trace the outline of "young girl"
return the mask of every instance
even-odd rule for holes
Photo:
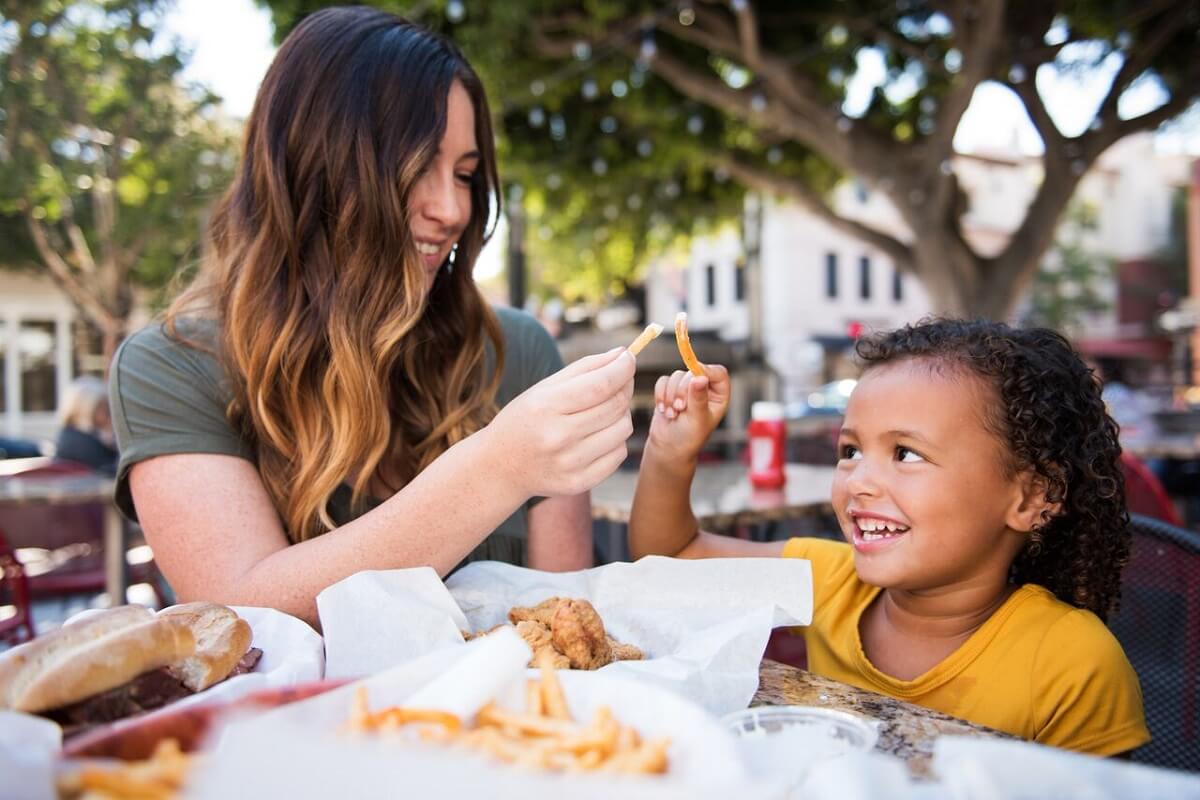
[[[845,413],[831,501],[846,543],[798,538],[785,542],[752,542],[700,532],[687,500],[698,452],[724,413],[730,396],[726,370],[709,365],[703,378],[678,372],[657,382],[655,414],[642,464],[630,525],[631,552],[689,557],[781,555],[812,560],[815,616],[805,634],[811,671],[1045,744],[1101,755],[1122,753],[1149,741],[1137,677],[1104,621],[1119,597],[1119,577],[1130,547],[1116,426],[1106,413],[1097,381],[1062,336],[1045,329],[1017,330],[998,323],[937,320],[862,339],[856,351],[865,369]]]

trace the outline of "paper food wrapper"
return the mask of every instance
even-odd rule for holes
[[[638,646],[646,660],[614,662],[598,672],[620,675],[670,690],[719,715],[746,707],[757,689],[760,662],[772,627],[809,624],[812,612],[811,566],[806,560],[771,558],[689,560],[649,557],[634,563],[617,563],[574,573],[547,573],[494,562],[471,563],[443,583],[431,568],[358,573],[319,594],[318,606],[325,638],[327,679],[366,676],[439,649],[464,643],[461,631],[485,631],[505,621],[513,606],[532,606],[553,595],[588,599],[599,613],[609,634],[623,643]]]
[[[663,776],[554,775],[531,772],[495,762],[475,751],[428,744],[409,738],[350,734],[344,731],[357,686],[365,685],[372,710],[394,705],[451,710],[469,723],[477,710],[490,701],[515,710],[524,710],[526,677],[538,674],[525,668],[531,651],[515,632],[505,630],[464,645],[443,648],[356,683],[349,684],[322,695],[227,724],[215,739],[213,752],[189,788],[189,798],[263,797],[324,798],[330,797],[473,796],[529,798],[596,797],[697,797],[738,796],[749,787],[758,796],[774,796],[747,776],[730,733],[702,709],[672,693],[611,673],[562,671],[558,673],[573,718],[587,721],[598,706],[607,704],[621,723],[635,727],[645,737],[671,737],[670,770]]]
[[[233,606],[233,610],[250,624],[253,633],[252,646],[263,649],[263,654],[253,672],[237,676],[171,704],[170,708],[179,708],[215,700],[232,700],[262,689],[288,686],[322,679],[324,670],[323,640],[315,631],[301,620],[273,609]],[[10,791],[19,797],[54,797],[53,782],[54,762],[61,747],[62,732],[57,724],[38,716],[4,711],[0,716],[0,776],[4,776],[0,796],[7,798]],[[67,624],[82,619],[96,612],[91,610],[75,615]]]
[[[935,741],[932,768],[946,794],[954,797],[1017,800],[1052,797],[1068,800],[1116,800],[1123,798],[1167,799],[1200,798],[1200,775],[1086,755],[1027,742],[983,737],[944,736]]]

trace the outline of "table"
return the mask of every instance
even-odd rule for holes
[[[120,514],[113,501],[115,483],[113,479],[96,475],[64,475],[0,480],[0,506],[11,507],[45,505],[70,505],[98,502],[104,506],[104,551],[107,595],[110,606],[125,603],[127,584],[125,555],[126,551],[125,529]]]
[[[747,466],[739,463],[722,462],[698,464],[691,492],[691,502],[694,514],[701,525],[711,529],[728,530],[741,526],[792,518],[806,514],[831,512],[830,490],[836,467],[789,463],[785,465],[786,485],[778,490],[764,490],[755,488],[749,483]],[[591,491],[593,518],[625,524],[629,521],[638,474],[633,471],[618,471]]]
[[[921,778],[934,778],[930,769],[935,738],[944,734],[1015,738],[1008,734],[950,716],[934,710],[861,689],[765,658],[760,667],[760,684],[750,706],[779,705],[803,705],[830,708],[881,721],[880,736],[875,749],[904,760],[913,776]]]
[[[749,483],[746,466],[738,462],[699,463],[692,486],[691,504],[699,525],[716,533],[733,534],[752,525],[808,517],[817,519],[831,516],[830,489],[836,467],[789,463],[785,465],[786,481],[784,488],[776,490],[756,489]],[[625,528],[629,522],[638,475],[637,471],[618,471],[593,489],[591,495],[593,520],[608,524],[608,560],[625,560],[628,556]]]

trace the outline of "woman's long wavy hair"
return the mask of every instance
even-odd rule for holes
[[[254,445],[260,474],[292,541],[302,541],[336,527],[326,505],[343,480],[351,482],[353,506],[361,510],[373,477],[396,491],[455,443],[482,427],[493,415],[504,353],[499,322],[474,284],[471,268],[493,228],[500,206],[490,114],[481,82],[454,44],[396,16],[364,7],[342,7],[311,14],[285,39],[262,84],[247,125],[243,158],[234,182],[212,214],[206,275],[167,312],[167,331],[190,344],[176,323],[195,310],[218,321],[217,353],[232,384],[231,422]],[[446,126],[448,94],[455,80],[464,87],[473,104],[480,164],[470,185],[472,213],[455,251],[429,288],[411,233],[406,200],[437,151]]]
[[[906,359],[927,359],[936,367],[964,370],[983,379],[995,391],[993,407],[985,411],[985,424],[1005,445],[1012,459],[1006,467],[1012,475],[1031,469],[1046,488],[1047,501],[1060,504],[1057,513],[1047,512],[1012,565],[1009,582],[1041,584],[1070,605],[1090,610],[1104,621],[1119,601],[1121,572],[1128,559],[1131,542],[1116,422],[1107,414],[1099,381],[1062,336],[1045,328],[1016,329],[994,322],[934,319],[860,339],[855,353],[866,369]]]

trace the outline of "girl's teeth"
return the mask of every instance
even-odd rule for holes
[[[419,253],[431,255],[437,254],[439,250],[438,246],[422,243],[417,243],[416,247]]]

